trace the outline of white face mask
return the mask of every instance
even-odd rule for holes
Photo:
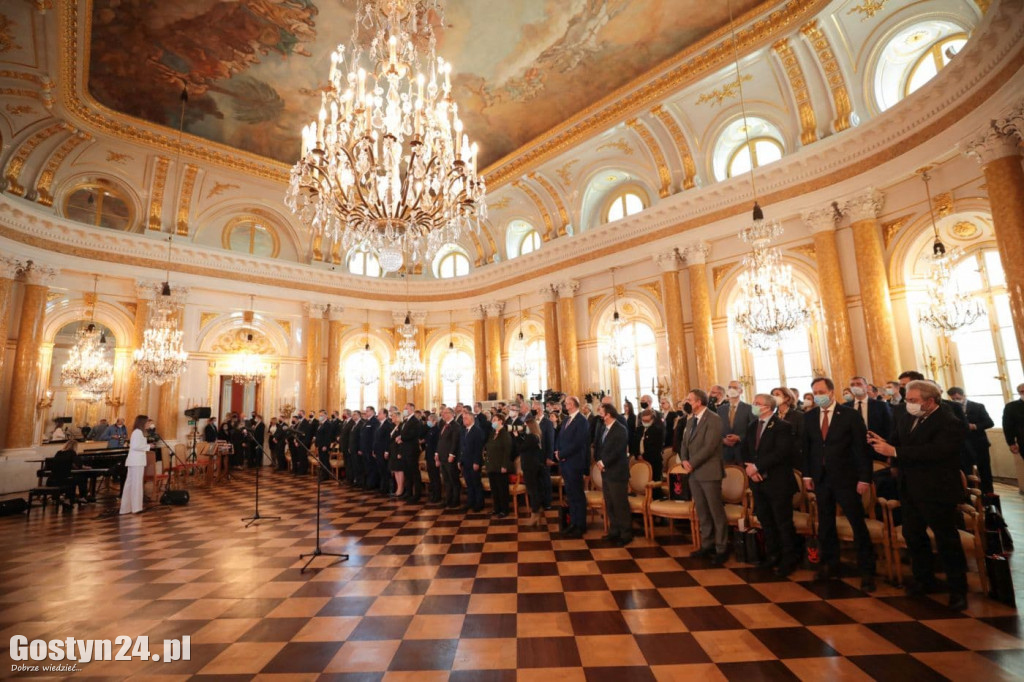
[[[851,386],[850,390],[854,397],[858,398],[862,398],[866,394],[866,390],[859,386]]]
[[[726,392],[726,396],[731,399],[739,398],[741,394],[740,390],[735,388],[729,388]]]
[[[643,426],[646,428],[650,427],[651,426],[653,422],[649,421],[642,421]]]
[[[803,401],[803,405],[805,409],[809,409],[813,408],[815,403],[814,403],[813,399],[804,399]]]
[[[908,414],[915,417],[919,416],[922,412],[922,408],[920,404],[914,403],[906,403],[906,409]]]

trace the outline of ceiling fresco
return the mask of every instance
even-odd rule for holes
[[[177,129],[179,119],[181,82],[187,82],[190,94],[185,126],[188,133],[290,164],[298,158],[301,127],[314,116],[329,68],[329,53],[339,43],[349,40],[355,0],[186,0],[156,3],[148,0],[93,0],[88,87],[92,96],[102,105],[136,118]],[[704,0],[450,0],[446,4],[446,26],[439,39],[439,54],[454,63],[454,94],[469,133],[481,146],[481,165],[485,168],[729,22],[728,3]],[[732,0],[736,16],[762,3],[758,0]]]

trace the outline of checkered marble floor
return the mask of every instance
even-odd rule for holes
[[[282,516],[245,529],[239,519],[252,511],[253,475],[243,472],[226,486],[193,491],[191,504],[123,518],[104,514],[102,502],[70,513],[33,509],[29,518],[0,518],[0,677],[11,677],[9,637],[111,639],[119,635],[148,635],[154,652],[162,639],[191,635],[191,660],[176,662],[94,662],[82,665],[73,679],[145,677],[228,679],[444,680],[482,682],[493,680],[773,680],[778,679],[991,680],[1024,678],[1024,622],[1014,610],[972,592],[967,613],[952,613],[934,599],[912,599],[882,581],[873,596],[860,592],[856,579],[818,584],[806,570],[783,579],[731,560],[723,569],[689,557],[689,538],[659,526],[655,543],[640,539],[623,549],[601,541],[597,520],[583,540],[561,540],[552,532],[517,526],[517,521],[390,502],[331,484],[324,487],[323,550],[350,553],[347,562],[319,556],[305,575],[298,555],[315,545],[315,484],[308,478],[269,472],[263,478],[260,513]],[[1000,487],[1011,530],[1024,529],[1024,507],[1015,490]],[[1023,570],[1015,578],[1024,587]]]

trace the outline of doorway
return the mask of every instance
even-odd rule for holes
[[[263,389],[263,382],[244,383],[235,381],[232,376],[222,376],[220,378],[220,400],[216,417],[223,419],[225,415],[231,412],[238,413],[241,418],[245,419],[254,411],[258,414],[262,414],[261,408]]]

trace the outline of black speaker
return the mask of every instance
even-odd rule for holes
[[[188,490],[170,490],[163,493],[160,499],[160,503],[164,505],[183,506],[188,504],[190,500],[190,496]]]
[[[208,419],[212,416],[212,411],[211,407],[193,407],[185,410],[184,415],[192,419]]]

